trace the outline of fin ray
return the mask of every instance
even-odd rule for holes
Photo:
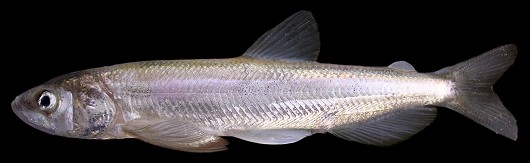
[[[428,125],[435,119],[437,110],[432,107],[419,107],[415,108],[410,108],[400,109],[390,113],[388,113],[384,116],[372,119],[360,124],[355,124],[337,127],[329,132],[338,137],[351,141],[359,142],[365,144],[381,146],[387,146],[392,145],[407,139],[421,130]]]
[[[317,59],[320,48],[320,38],[317,25],[311,13],[307,11],[301,11],[294,14],[272,29],[263,34],[243,55],[249,57],[259,59],[281,60],[296,61],[314,61]]]
[[[135,120],[123,126],[124,131],[130,134],[134,137],[151,144],[171,149],[192,152],[213,152],[226,150],[227,141],[217,136],[210,135],[190,124],[174,120],[161,120],[157,121]]]
[[[517,49],[515,45],[505,45],[489,51],[481,55],[455,65],[440,70],[434,73],[435,74],[451,79],[455,81],[457,97],[454,101],[442,105],[459,113],[495,132],[516,141],[518,130],[516,120],[510,112],[505,107],[500,99],[493,91],[493,85],[514,62],[517,54]]]
[[[276,145],[284,144],[288,144],[296,142],[312,134],[309,130],[293,129],[274,129],[272,130],[256,130],[234,131],[229,131],[229,135],[248,141],[261,144]]]

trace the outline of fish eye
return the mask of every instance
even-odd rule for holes
[[[42,92],[37,102],[40,107],[40,109],[48,112],[54,111],[52,110],[55,109],[55,106],[57,102],[57,100],[56,96],[52,93],[46,90]]]

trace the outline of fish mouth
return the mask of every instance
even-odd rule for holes
[[[12,101],[11,106],[12,110],[17,116],[18,117],[24,121],[25,123],[26,121],[26,117],[22,112],[22,108],[18,102],[20,97],[18,95],[15,99],[15,100]]]
[[[21,105],[19,101],[19,97],[15,97],[17,98],[11,103],[12,112],[13,111],[17,117],[27,124],[36,129],[49,134],[54,134],[54,132],[52,130],[42,126],[42,125],[38,123],[36,119],[30,117],[31,115],[29,114],[32,114],[27,112],[31,110],[29,110]],[[37,114],[39,113],[35,113],[33,114]]]

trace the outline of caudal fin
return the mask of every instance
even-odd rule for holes
[[[470,59],[453,66],[447,67],[434,73],[454,80],[456,85],[456,91],[457,95],[455,100],[444,105],[444,106],[462,114],[480,124],[499,134],[516,141],[518,130],[515,119],[511,113],[506,109],[497,95],[493,91],[492,87],[495,83],[509,67],[513,64],[517,54],[517,49],[515,45],[510,44],[499,47],[489,51],[479,56]]]

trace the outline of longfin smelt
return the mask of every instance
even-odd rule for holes
[[[291,129],[280,129],[272,130],[255,130],[233,131],[229,131],[228,134],[235,137],[248,141],[261,144],[276,145],[293,143],[298,141],[312,134],[309,130]]]
[[[393,112],[387,113],[383,116],[373,118],[363,123],[359,123],[337,127],[329,131],[331,133],[336,136],[350,141],[354,141],[369,145],[386,146],[392,145],[405,140],[422,130],[432,122],[436,118],[437,109],[433,107],[419,107],[415,108],[405,108],[399,109]]]
[[[154,145],[160,146],[176,150],[192,152],[213,152],[225,150],[227,149],[228,142],[222,138],[212,135],[206,133],[192,125],[191,124],[174,120],[149,121],[135,120],[123,126],[124,131],[133,137]]]
[[[301,11],[294,14],[275,27],[264,34],[242,55],[244,56],[259,59],[277,60],[298,61],[314,61],[317,59],[320,48],[320,38],[316,21],[314,19],[311,13],[307,11]]]
[[[457,96],[453,101],[443,105],[465,116],[499,134],[516,141],[518,129],[516,124],[516,120],[510,112],[506,109],[497,95],[493,92],[493,85],[514,62],[517,54],[517,49],[515,45],[505,45],[489,51],[481,55],[455,65],[440,70],[434,73],[447,78],[454,80],[456,87],[455,92]]]

